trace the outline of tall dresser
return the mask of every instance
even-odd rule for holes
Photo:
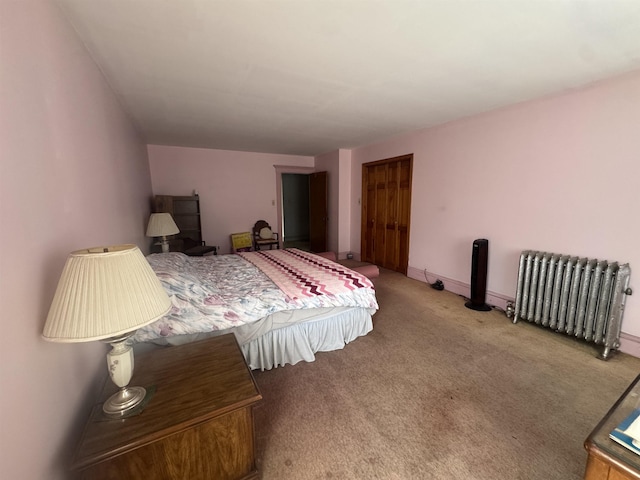
[[[171,251],[183,252],[197,246],[201,246],[203,242],[201,227],[200,200],[198,195],[190,196],[180,196],[156,195],[154,199],[154,213],[170,213],[181,232],[169,240]]]

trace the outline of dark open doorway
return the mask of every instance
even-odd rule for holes
[[[282,173],[282,180],[283,233],[284,248],[298,248],[304,250],[309,250],[309,175],[305,174],[287,173]]]
[[[277,167],[278,211],[278,229],[281,233],[284,248],[298,248],[309,251],[319,253],[327,250],[327,224],[328,220],[327,203],[327,172],[313,172],[311,168]]]

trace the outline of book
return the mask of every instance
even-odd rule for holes
[[[624,419],[609,435],[611,439],[635,453],[640,455],[640,408],[636,408],[633,412]]]

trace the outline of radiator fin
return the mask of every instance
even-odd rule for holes
[[[603,358],[607,357],[611,349],[618,349],[625,299],[631,273],[629,265],[601,260],[537,251],[528,250],[521,253],[519,263],[517,288],[514,312],[514,323],[521,318],[549,329],[604,346]]]

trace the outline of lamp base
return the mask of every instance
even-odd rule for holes
[[[167,238],[165,237],[167,236],[163,236],[161,240],[162,253],[169,253],[170,249],[170,246]]]
[[[143,387],[126,387],[126,385],[104,402],[103,407],[103,411],[107,416],[117,418],[125,416],[131,413],[134,409],[142,404],[145,399],[146,391]]]

